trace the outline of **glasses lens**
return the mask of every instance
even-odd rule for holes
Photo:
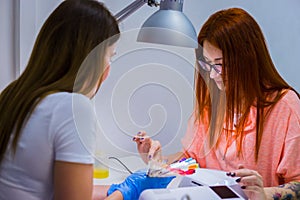
[[[206,62],[202,60],[198,60],[199,63],[202,69],[206,71],[210,71],[210,67]]]
[[[214,65],[214,68],[217,73],[221,74],[222,72],[222,65]]]

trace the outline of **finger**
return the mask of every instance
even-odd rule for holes
[[[137,135],[142,137],[147,135],[148,134],[144,131],[139,131],[137,134]]]
[[[137,143],[138,144],[147,143],[151,143],[151,138],[148,137],[150,136],[139,137],[135,136],[133,139],[133,141]]]
[[[154,157],[155,153],[161,149],[161,145],[159,141],[153,140],[152,140],[150,149],[149,150],[148,156],[150,160],[151,159]]]
[[[140,153],[144,153],[148,154],[149,152],[149,150],[151,146],[151,141],[150,141],[151,139],[146,140],[148,141],[141,141],[137,142],[137,148],[139,152]]]
[[[145,163],[148,163],[148,154],[150,147],[150,143],[146,143],[140,142],[142,143],[138,143],[137,146],[138,151],[142,159]]]
[[[258,172],[257,171],[244,168],[242,168],[237,170],[236,170],[232,172],[233,174],[234,172],[235,176],[242,177],[254,175],[259,177],[260,176]]]
[[[248,186],[256,186],[263,187],[263,182],[262,178],[254,175],[250,176],[242,177],[240,180],[241,184]]]
[[[133,137],[133,141],[137,142],[137,143],[141,141],[139,140],[142,140],[147,137],[150,137],[148,136],[147,135],[145,131],[140,131],[137,133],[138,134]]]
[[[235,170],[234,172],[230,173],[230,175],[234,174],[234,176],[239,177],[240,177],[240,181],[242,184],[249,185],[256,185],[260,187],[263,187],[263,181],[262,177],[257,171],[253,170],[246,169],[242,168],[244,169]]]
[[[258,186],[243,186],[240,188],[242,188],[244,192],[253,192],[251,193],[259,194],[263,192],[263,188]]]
[[[162,160],[161,152],[161,148],[160,148],[154,153],[153,158],[155,160],[161,162]]]

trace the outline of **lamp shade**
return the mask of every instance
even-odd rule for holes
[[[145,21],[140,30],[138,36],[137,41],[142,42],[155,43],[185,47],[196,48],[198,47],[197,38],[196,32],[192,24],[188,18],[182,12],[182,8],[183,0],[181,1],[162,0],[161,2],[160,9],[152,15]]]

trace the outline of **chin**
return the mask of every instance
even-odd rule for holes
[[[218,89],[223,90],[224,90],[224,87],[220,85],[217,85]]]
[[[224,90],[224,85],[222,81],[217,81],[215,82],[217,86],[220,90]]]

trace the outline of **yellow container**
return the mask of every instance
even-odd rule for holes
[[[103,151],[99,150],[97,151],[96,152],[95,157],[94,170],[93,174],[94,178],[99,179],[103,179],[108,177],[109,175],[109,166],[107,156]]]
[[[109,175],[109,169],[107,168],[101,168],[96,167],[94,168],[94,172],[93,174],[94,178],[100,179],[107,178]]]

